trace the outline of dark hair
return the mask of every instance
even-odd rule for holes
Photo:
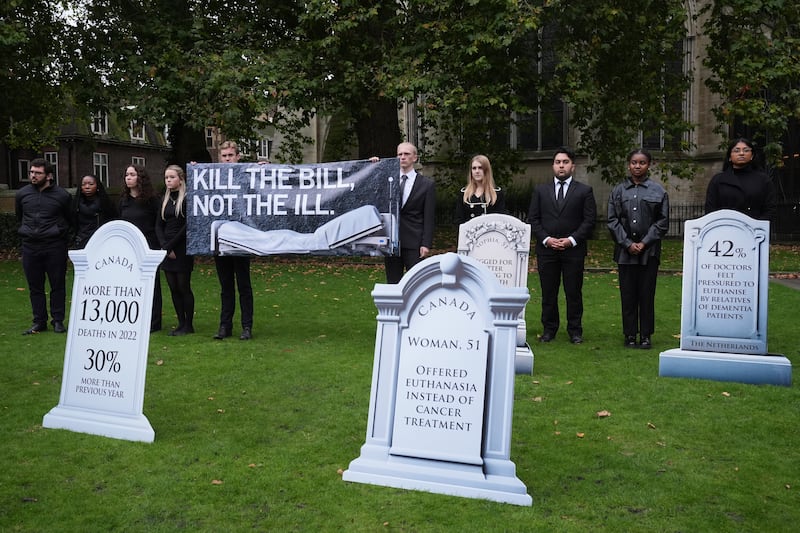
[[[750,164],[751,168],[756,169],[761,169],[763,165],[760,151],[750,139],[743,137],[740,137],[733,139],[729,142],[725,157],[723,164],[723,172],[731,168],[732,168],[731,155],[733,149],[737,144],[742,143],[746,144],[752,151],[753,155]]]
[[[54,169],[52,163],[43,158],[35,158],[29,163],[29,167],[43,167],[46,175],[53,175]]]
[[[78,187],[76,196],[79,196],[83,194],[81,190],[82,182],[83,178],[89,177],[93,179],[97,187],[97,193],[95,194],[102,195],[106,195],[107,193],[104,185],[101,180],[96,177],[95,175],[91,174],[87,174],[81,177],[81,183]]]
[[[555,157],[560,153],[562,153],[566,154],[573,163],[575,162],[575,153],[569,148],[565,146],[564,146],[557,148],[553,155],[553,161],[555,161]]]
[[[124,168],[134,168],[137,174],[137,182],[138,196],[134,199],[139,202],[143,202],[148,201],[156,196],[155,190],[145,167],[135,164],[130,164]],[[130,196],[129,188],[127,186],[123,188],[122,195],[125,196]]]
[[[630,162],[633,156],[637,154],[643,155],[647,158],[648,164],[652,163],[652,156],[650,152],[642,148],[636,148],[638,149],[631,150],[626,157],[626,161]]]

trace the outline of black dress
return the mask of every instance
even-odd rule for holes
[[[470,199],[468,204],[463,201],[464,188],[462,188],[456,206],[456,218],[458,224],[462,224],[478,216],[491,213],[506,214],[506,210],[504,192],[501,188],[495,188],[497,196],[495,203],[491,205],[486,201],[484,196],[478,197],[473,194]]]
[[[184,198],[180,215],[177,214],[177,192],[172,192],[165,208],[163,218],[160,213],[156,220],[155,229],[161,249],[166,250],[167,254],[160,267],[166,272],[189,272],[193,271],[194,257],[186,254],[186,218],[185,214],[186,202]],[[169,257],[169,252],[173,252],[177,256],[173,259]]]

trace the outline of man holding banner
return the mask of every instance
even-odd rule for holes
[[[429,255],[432,245],[435,221],[435,185],[432,179],[417,173],[414,166],[418,159],[417,149],[413,144],[405,142],[398,145],[397,154],[400,164],[400,189],[402,194],[399,221],[400,256],[391,255],[385,257],[385,264],[387,283],[394,284],[399,282],[405,272]]]
[[[215,255],[215,263],[218,277],[221,287],[221,298],[220,321],[219,329],[214,339],[220,340],[231,336],[236,302],[236,287],[238,286],[242,328],[240,340],[248,340],[252,339],[253,312],[254,306],[250,270],[250,255]],[[220,145],[219,158],[220,162],[227,163],[235,163],[239,161],[240,155],[238,145],[233,141],[225,141]]]

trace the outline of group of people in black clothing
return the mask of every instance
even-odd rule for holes
[[[113,218],[129,221],[142,231],[150,247],[168,252],[160,268],[165,274],[179,324],[168,334],[178,336],[193,333],[194,299],[190,281],[195,258],[186,254],[186,176],[181,166],[169,165],[164,172],[166,192],[159,198],[144,167],[130,164],[125,173],[125,184],[117,207],[113,204],[97,177],[85,176],[75,197],[53,183],[51,163],[38,158],[30,164],[30,184],[18,190],[15,204],[22,244],[22,261],[30,292],[34,324],[22,334],[32,334],[47,330],[47,305],[44,287],[45,277],[50,281],[50,321],[55,332],[65,332],[65,284],[69,230],[75,228],[73,246],[82,249],[99,226]],[[527,217],[533,231],[541,293],[542,342],[552,342],[560,326],[558,299],[561,284],[564,288],[566,303],[566,331],[572,344],[583,343],[583,305],[582,290],[587,243],[594,231],[597,208],[592,187],[574,179],[575,154],[565,146],[556,150],[553,160],[553,179],[534,188]],[[607,227],[615,243],[614,260],[618,265],[624,347],[651,348],[655,322],[655,295],[662,240],[669,229],[669,196],[662,185],[648,178],[653,158],[647,150],[637,149],[628,153],[628,176],[612,190],[608,200]],[[398,145],[398,157],[401,168],[400,255],[386,257],[387,283],[399,283],[403,273],[428,256],[432,247],[435,207],[434,181],[416,172],[417,150],[410,142]],[[715,175],[708,185],[705,206],[706,212],[732,208],[756,219],[772,220],[776,207],[775,186],[756,160],[752,141],[740,137],[729,144],[722,172]],[[214,339],[231,337],[237,287],[240,297],[242,340],[252,339],[253,303],[249,256],[216,256],[215,261],[221,288],[220,327]],[[467,184],[461,191],[455,210],[459,224],[486,213],[506,213],[504,191],[495,184],[489,158],[477,154],[470,162]],[[157,272],[150,332],[160,330],[162,310],[160,277]],[[220,146],[220,162],[239,162],[239,147],[230,140]]]
[[[570,341],[575,345],[583,342],[583,304],[582,291],[587,243],[593,232],[596,220],[596,204],[592,187],[574,180],[575,155],[568,147],[556,149],[553,161],[553,179],[534,188],[527,218],[534,236],[541,293],[541,320],[543,329],[538,341],[545,343],[553,341],[560,326],[558,303],[559,289],[563,283],[566,303],[566,329]],[[661,242],[669,228],[669,200],[665,187],[649,178],[652,156],[646,149],[635,149],[627,155],[628,173],[627,178],[614,187],[608,198],[607,227],[615,244],[614,259],[618,266],[624,344],[626,348],[651,348],[655,322],[655,299],[657,275],[661,254]],[[754,156],[754,144],[746,138],[736,138],[729,144],[722,170],[709,183],[705,204],[706,213],[724,209],[737,210],[755,219],[772,220],[776,207],[775,186]],[[467,186],[462,189],[456,210],[459,224],[486,213],[505,213],[504,195],[494,182],[489,161],[485,156],[479,155],[472,158]]]
[[[34,159],[30,165],[30,183],[18,191],[15,200],[15,208],[22,245],[23,268],[28,283],[34,323],[22,334],[29,335],[48,330],[48,318],[45,280],[50,283],[50,313],[53,330],[58,333],[66,332],[65,324],[67,253],[69,247],[84,248],[99,227],[110,220],[123,220],[131,223],[141,231],[151,249],[166,250],[166,255],[156,274],[150,332],[162,330],[162,301],[160,271],[164,271],[177,317],[177,326],[170,330],[169,336],[179,336],[194,333],[193,323],[195,300],[191,285],[194,257],[186,254],[186,176],[182,167],[170,164],[164,171],[165,192],[162,197],[158,195],[145,168],[134,164],[128,166],[125,173],[125,183],[117,205],[112,202],[101,181],[91,175],[84,176],[74,198],[64,189],[53,183],[53,167],[45,159]],[[222,292],[221,327],[215,338],[220,339],[230,336],[235,303],[234,280],[238,276],[243,327],[240,340],[252,339],[253,300],[249,274],[249,258],[226,258],[237,264],[243,264],[244,268],[234,267],[232,272],[218,266]],[[238,159],[238,147],[230,141],[221,150],[234,153],[234,159]]]

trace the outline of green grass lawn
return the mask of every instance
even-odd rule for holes
[[[527,507],[344,482],[340,474],[357,455],[365,439],[377,313],[369,292],[384,279],[382,268],[372,260],[328,261],[257,260],[253,268],[256,310],[253,341],[211,340],[218,326],[219,289],[212,262],[197,264],[193,280],[197,304],[194,336],[168,337],[167,330],[151,335],[144,411],[156,433],[149,445],[41,427],[42,417],[58,403],[66,337],[49,332],[29,337],[19,335],[30,324],[30,307],[20,264],[14,260],[0,261],[0,303],[7,316],[0,334],[1,380],[0,531],[406,531],[788,531],[800,524],[800,470],[796,449],[800,394],[796,387],[763,386],[658,377],[658,351],[679,347],[681,276],[671,272],[659,278],[655,350],[623,349],[617,281],[605,247],[592,245],[596,270],[585,278],[585,344],[573,347],[562,332],[550,345],[533,344],[539,329],[538,277],[531,272],[527,324],[536,360],[533,376],[517,376],[511,458],[534,503]],[[800,292],[771,283],[769,303],[769,349],[800,362],[793,310],[800,308]],[[800,272],[800,259],[790,247],[774,256],[785,272]],[[670,246],[663,264],[680,264],[680,246]],[[164,326],[175,323],[165,286]]]

